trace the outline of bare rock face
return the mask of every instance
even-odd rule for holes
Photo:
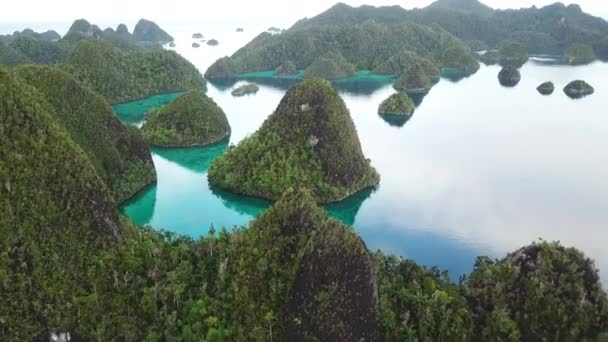
[[[365,245],[355,232],[345,227],[336,221],[330,220],[316,232],[303,255],[290,292],[284,324],[284,340],[290,341],[379,341],[379,315],[376,279],[372,267],[371,258]]]

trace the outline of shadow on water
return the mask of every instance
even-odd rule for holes
[[[353,226],[357,215],[362,205],[377,189],[373,188],[367,188],[353,195],[342,201],[325,206],[326,209],[329,215],[334,218],[337,219],[343,223],[348,226]]]
[[[223,190],[210,184],[208,185],[213,195],[220,199],[225,206],[241,214],[247,215],[255,217],[267,209],[272,204],[269,201],[259,198],[248,196],[240,195]]]
[[[212,161],[216,158],[223,154],[227,147],[230,139],[226,138],[220,142],[209,146],[190,148],[168,148],[152,147],[151,149],[152,153],[181,166],[196,173],[203,173],[207,171]]]
[[[136,125],[142,122],[145,118],[146,114],[153,110],[161,108],[181,95],[184,92],[178,92],[176,93],[170,93],[153,95],[143,99],[124,103],[116,104],[112,106],[118,117],[124,124]]]
[[[148,224],[151,221],[155,211],[157,195],[157,184],[155,183],[145,188],[129,200],[120,205],[121,212],[131,219],[133,223],[139,226],[143,226]]]

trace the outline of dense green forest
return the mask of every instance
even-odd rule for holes
[[[65,128],[74,142],[85,152],[95,168],[98,174],[108,186],[116,203],[121,203],[134,195],[157,178],[149,150],[143,139],[142,134],[135,128],[122,125],[116,117],[107,101],[99,95],[88,89],[66,72],[54,67],[29,65],[17,68],[16,73],[24,82],[36,88],[52,108],[51,113]]]
[[[195,67],[188,61],[173,51],[161,50],[138,50],[130,52],[125,52],[106,43],[101,42],[81,41],[62,67],[85,85],[107,98],[111,103],[128,101],[158,93],[178,92],[190,89],[205,87],[205,80]]]
[[[392,57],[406,50],[431,60],[440,67],[445,49],[454,46],[462,46],[461,41],[437,26],[425,26],[406,21],[393,24],[387,24],[377,21],[371,20],[351,25],[336,22],[332,25],[315,25],[299,28],[297,24],[291,29],[279,34],[262,33],[248,44],[236,52],[233,56],[220,59],[209,68],[205,75],[210,79],[231,77],[246,72],[274,70],[284,63],[289,61],[295,64],[298,69],[303,70],[310,66],[320,57],[328,54],[341,55],[358,70],[372,70],[384,63]],[[471,56],[471,62],[476,63]]]
[[[247,227],[216,231],[212,226],[208,235],[197,240],[135,227],[120,219],[104,180],[54,112],[54,106],[38,90],[17,77],[17,73],[0,68],[0,242],[0,340],[13,341],[44,339],[52,332],[69,332],[73,338],[89,340],[159,341],[292,340],[367,340],[474,341],[497,337],[504,341],[531,340],[593,340],[608,330],[608,300],[592,261],[575,249],[540,241],[497,260],[479,258],[472,273],[458,284],[450,282],[447,273],[421,267],[410,260],[370,252],[355,231],[326,216],[313,192],[300,188],[287,189],[275,204]],[[288,114],[303,109],[319,122],[328,121],[340,128],[348,127],[348,115],[334,113],[344,106],[327,82],[314,79],[290,90],[277,111],[281,114],[264,126],[294,124],[293,133],[300,130],[296,117]],[[329,167],[351,169],[352,161],[336,158]],[[316,101],[303,108],[301,100],[309,101],[311,94]]]
[[[269,116],[259,130],[236,145],[229,147],[225,154],[214,161],[209,170],[209,183],[233,192],[275,200],[288,189],[303,187],[309,188],[318,202],[325,203],[337,201],[365,188],[378,185],[379,177],[362,152],[355,126],[343,101],[329,82],[314,77],[290,88],[274,113]]]
[[[360,25],[370,20],[386,25],[395,25],[410,22],[431,26],[436,25],[466,42],[471,48],[479,50],[499,48],[505,40],[515,41],[527,48],[533,54],[562,54],[567,48],[576,43],[595,44],[608,36],[608,23],[604,20],[584,13],[578,5],[566,5],[558,3],[540,8],[535,7],[509,10],[494,10],[477,0],[438,0],[426,8],[410,10],[406,10],[398,6],[384,7],[363,6],[356,8],[343,4],[338,4],[321,14],[312,18],[300,20],[289,31],[305,30],[316,27]],[[600,56],[601,46],[597,45],[596,52]]]
[[[149,114],[145,123],[142,128],[142,132],[147,143],[155,146],[170,147],[202,146],[217,142],[227,137],[230,133],[230,126],[224,112],[214,101],[199,90],[191,90],[160,109]]]

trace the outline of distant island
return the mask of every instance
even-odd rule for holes
[[[514,87],[519,83],[521,79],[521,75],[520,71],[516,68],[512,66],[504,66],[498,75],[498,78],[501,85],[508,87]]]
[[[411,116],[415,109],[415,104],[413,100],[407,95],[403,93],[395,93],[389,97],[381,103],[378,110],[378,114],[383,115]]]
[[[219,41],[215,39],[211,39],[207,41],[207,45],[211,46],[215,46],[219,45]]]
[[[258,92],[259,90],[259,86],[255,84],[251,83],[246,84],[242,85],[241,86],[233,90],[231,93],[233,96],[240,97],[247,95],[254,94]]]
[[[193,39],[200,39],[204,38],[203,34],[199,33],[194,33],[192,36]]]
[[[313,195],[317,202],[326,203],[335,202],[351,195],[364,188],[376,186],[379,181],[379,176],[363,155],[354,124],[344,103],[336,91],[329,82],[314,77],[290,88],[275,112],[269,117],[258,131],[227,151],[224,155],[213,162],[209,170],[209,183],[232,192],[275,200],[279,198],[283,192],[290,188],[303,186],[311,189]],[[285,165],[279,169],[273,165]]]
[[[592,94],[596,91],[593,87],[586,82],[582,80],[571,81],[564,89],[564,92],[570,97],[575,99],[584,97]]]
[[[221,108],[210,98],[198,90],[191,90],[164,107],[148,115],[145,123],[141,129],[146,142],[151,145],[165,147],[184,147],[203,146],[215,143],[229,136],[231,129],[225,114]]]

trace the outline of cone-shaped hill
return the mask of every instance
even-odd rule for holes
[[[221,108],[210,98],[198,90],[191,90],[164,107],[150,114],[142,129],[146,143],[153,145],[167,147],[178,147],[203,146],[217,142],[229,136],[231,129],[225,114]]]
[[[156,175],[150,152],[140,132],[135,128],[122,125],[105,99],[84,86],[67,73],[57,68],[51,67],[30,65],[17,68],[16,72],[21,79],[38,90],[52,107],[51,114],[65,127],[71,138],[87,155],[99,175],[111,190],[115,201],[119,203],[131,197],[143,188],[155,180]]]
[[[267,313],[271,312],[282,321],[278,332],[278,340],[378,341],[379,325],[378,296],[375,275],[369,253],[365,245],[353,230],[326,216],[323,209],[317,206],[308,189],[288,190],[269,210],[255,220],[241,238],[244,243],[240,244],[239,254],[245,256],[240,263],[231,263],[226,272],[235,274],[233,288],[241,302],[249,305],[240,305],[233,314],[238,320],[239,328],[248,333],[255,330],[259,322],[268,318]]]
[[[238,146],[229,148],[225,155],[215,160],[209,170],[209,180],[211,184],[233,192],[275,200],[289,188],[305,187],[310,189],[317,202],[326,203],[338,201],[365,188],[377,185],[379,181],[379,176],[368,160],[364,157],[354,124],[346,106],[336,91],[329,82],[316,78],[301,83],[289,89],[276,110],[265,122],[257,132],[242,141]]]

